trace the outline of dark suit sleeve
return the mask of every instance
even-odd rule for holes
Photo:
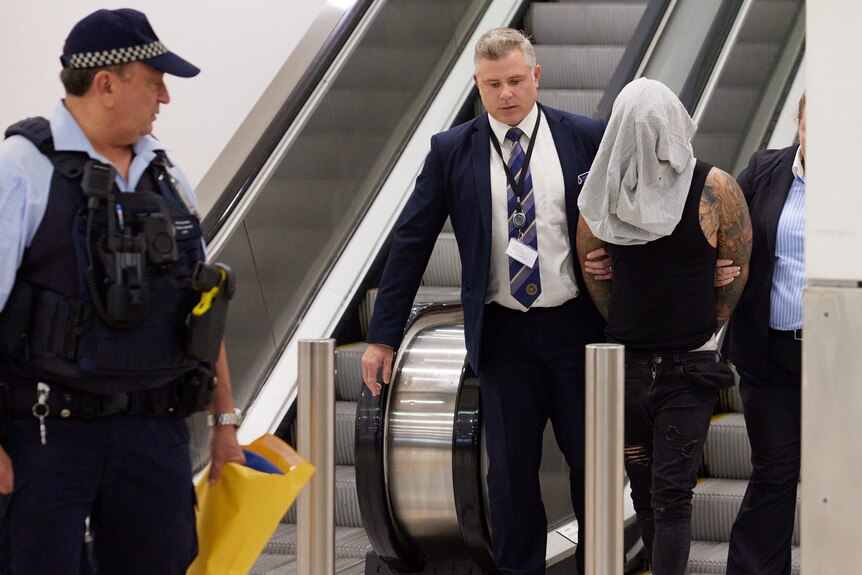
[[[368,343],[380,343],[395,348],[399,345],[417,290],[438,236],[448,214],[445,192],[445,174],[439,151],[438,137],[434,136],[431,142],[431,148],[415,186],[414,190],[403,211],[396,229],[391,249],[379,288],[367,337]]]

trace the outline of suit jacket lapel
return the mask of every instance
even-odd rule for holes
[[[490,156],[490,125],[486,114],[477,119],[471,143],[474,183],[480,209],[481,220],[489,242],[490,242],[491,218],[491,205]]]
[[[794,178],[792,171],[793,162],[795,158],[796,148],[792,148],[792,153],[785,154],[782,158],[778,167],[773,171],[769,187],[769,195],[767,213],[768,220],[767,235],[768,253],[773,254],[775,253],[778,222]]]

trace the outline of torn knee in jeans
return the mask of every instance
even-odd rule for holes
[[[681,434],[678,428],[672,425],[669,425],[666,430],[662,432],[665,436],[668,442],[672,442],[679,438]]]
[[[700,442],[698,440],[694,440],[689,442],[682,446],[681,451],[684,457],[690,458],[693,452]]]
[[[661,432],[669,443],[671,443],[682,437],[680,430],[675,426],[669,425],[665,430]],[[687,458],[690,458],[699,444],[699,440],[692,440],[681,446],[680,451],[683,456]]]
[[[645,444],[638,444],[640,445],[625,446],[624,453],[626,461],[633,464],[648,466],[651,464],[651,456]]]

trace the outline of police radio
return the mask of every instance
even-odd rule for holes
[[[113,166],[93,160],[89,160],[84,167],[81,185],[83,191],[88,200],[88,209],[92,210],[99,208],[100,202],[107,199],[113,188],[116,171]]]

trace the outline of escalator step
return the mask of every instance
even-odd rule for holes
[[[354,465],[354,451],[355,423],[357,407],[357,403],[350,401],[337,401],[335,408],[335,461],[336,465],[341,465],[350,466]]]
[[[533,40],[538,44],[628,44],[647,4],[645,1],[634,3],[594,2],[552,3],[536,2],[531,5],[527,17],[527,27],[531,32]]]
[[[746,479],[750,477],[752,467],[750,461],[751,451],[743,415],[738,412],[718,415],[713,417],[704,447],[703,462],[709,476],[717,478],[734,479]]]
[[[249,575],[288,575],[297,573],[296,555],[268,554],[262,554],[249,572]],[[334,575],[363,575],[365,572],[365,559],[352,557],[336,557]]]
[[[358,401],[363,384],[361,364],[361,358],[367,346],[364,341],[346,345],[338,346],[336,356],[336,392],[339,399],[345,401]]]
[[[351,466],[335,465],[335,501],[334,505],[335,511],[335,525],[341,527],[354,527],[361,528],[362,522],[356,487],[355,467]],[[295,502],[283,517],[283,524],[295,524],[297,519]]]
[[[541,84],[543,88],[558,89],[604,89],[616,69],[625,50],[625,46],[537,45],[535,49],[538,63],[542,66]]]
[[[456,286],[461,285],[461,264],[457,244],[454,233],[440,233],[422,279],[422,285],[435,287]]]
[[[727,557],[729,546],[727,542],[716,542],[692,541],[687,574],[692,575],[724,575],[727,567]],[[791,575],[800,575],[800,563],[801,551],[799,546],[793,546],[791,552]]]
[[[743,413],[743,405],[739,390],[738,382],[736,386],[720,390],[719,395],[719,404],[722,411],[728,412]]]
[[[349,528],[336,526],[335,531],[336,548],[335,553],[337,558],[364,558],[370,548],[370,544],[363,528],[353,527]],[[293,524],[280,524],[262,553],[269,555],[281,555],[296,556],[297,526]]]
[[[590,117],[592,116],[601,100],[603,94],[603,90],[577,90],[555,89],[539,89],[539,101],[545,105],[572,113]]]
[[[706,541],[728,541],[731,528],[742,502],[747,485],[745,480],[707,479],[699,482],[695,489],[692,504],[692,539]],[[797,501],[796,519],[792,541],[794,545],[799,545],[799,501]]]
[[[421,306],[434,303],[460,303],[460,288],[455,286],[461,284],[459,279],[457,284],[450,286],[422,286],[418,289],[416,297],[414,300],[414,309]],[[367,333],[367,327],[371,317],[377,294],[377,288],[368,290],[360,311],[360,318],[363,334]],[[359,368],[359,380],[361,383],[361,365]]]

